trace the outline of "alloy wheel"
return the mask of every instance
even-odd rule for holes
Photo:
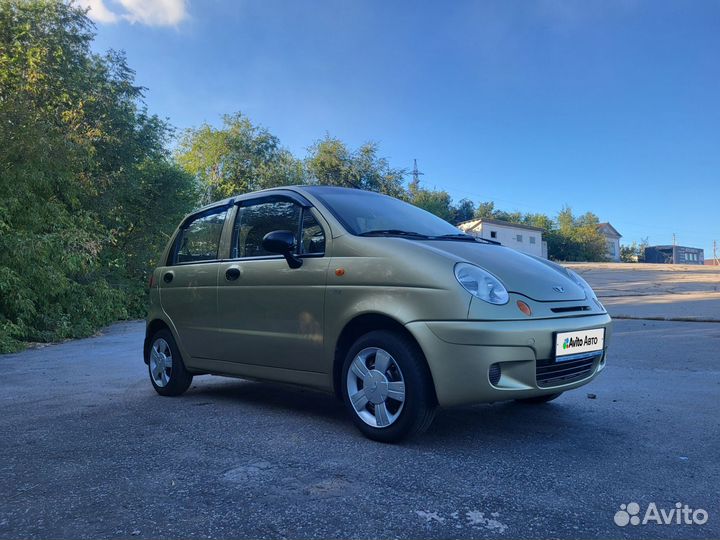
[[[402,372],[397,362],[387,351],[376,347],[370,347],[362,350],[355,356],[348,370],[346,382],[347,390],[350,401],[357,415],[368,425],[378,428],[385,428],[393,424],[399,417],[402,411],[406,397],[405,384]]]
[[[172,351],[167,341],[162,338],[158,338],[153,342],[150,353],[150,358],[149,367],[151,376],[155,384],[159,387],[164,387],[169,383],[172,372]]]

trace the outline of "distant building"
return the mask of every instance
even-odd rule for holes
[[[704,263],[705,265],[714,266],[720,266],[720,260],[718,259],[714,259],[710,258],[712,259],[705,259]]]
[[[682,246],[664,245],[662,246],[650,246],[645,248],[645,263],[675,264],[685,264],[704,265],[704,249],[697,248]]]
[[[496,241],[503,245],[533,256],[548,258],[546,244],[542,239],[543,229],[536,227],[499,220],[491,219],[473,219],[456,225],[459,229],[468,234],[481,238]]]
[[[609,261],[620,262],[621,258],[620,245],[620,239],[622,236],[609,222],[598,224],[598,229],[605,238],[607,246],[606,255]]]

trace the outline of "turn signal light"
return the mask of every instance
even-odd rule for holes
[[[517,303],[518,308],[522,311],[525,315],[530,316],[532,315],[532,311],[529,305],[522,301],[518,300]]]
[[[345,273],[345,269],[343,268],[337,268],[335,271],[335,275],[339,277],[344,275]]]

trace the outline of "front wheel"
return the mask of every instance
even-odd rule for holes
[[[343,398],[355,424],[363,434],[372,439],[383,442],[396,442],[427,430],[433,419],[436,408],[436,401],[431,377],[423,356],[417,345],[405,336],[387,331],[373,331],[359,338],[349,350],[344,363],[342,375]]]
[[[151,383],[158,394],[165,396],[177,396],[183,394],[189,387],[192,382],[193,376],[186,370],[181,356],[171,332],[166,329],[161,329],[153,335],[150,346],[148,367]]]

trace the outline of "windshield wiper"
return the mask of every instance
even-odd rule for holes
[[[396,229],[377,229],[363,232],[358,235],[361,236],[402,236],[427,239],[429,236],[419,233],[415,232]]]
[[[462,233],[457,233],[455,234],[446,234],[432,237],[433,239],[444,240],[458,240],[471,241],[475,241],[475,238],[473,236]]]
[[[482,242],[491,244],[500,245],[499,242],[483,238],[477,237],[463,233],[459,233],[455,234],[449,234],[431,237],[432,239],[439,240],[458,240],[463,241]]]

